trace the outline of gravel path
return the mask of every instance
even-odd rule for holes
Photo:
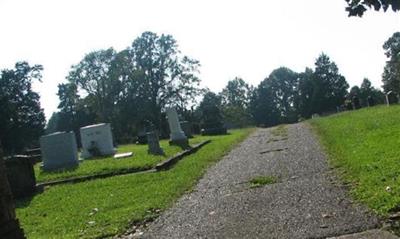
[[[362,206],[353,204],[350,200],[345,188],[338,183],[333,173],[328,167],[326,158],[308,125],[301,123],[287,126],[288,136],[274,136],[271,129],[259,129],[208,171],[198,184],[193,192],[182,197],[173,208],[167,211],[155,221],[149,225],[148,230],[141,236],[145,238],[298,238],[324,238],[360,232],[377,227],[379,223],[377,218],[371,214]],[[248,181],[256,176],[274,176],[279,178],[278,183],[250,189]]]

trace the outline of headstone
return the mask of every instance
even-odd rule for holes
[[[317,118],[321,117],[320,116],[318,113],[314,113],[313,115],[312,113],[312,119]]]
[[[192,127],[191,123],[187,121],[181,121],[180,123],[181,127],[184,132],[185,135],[189,138],[193,138],[192,131],[191,127]]]
[[[34,161],[31,157],[24,155],[15,155],[13,156],[7,157],[5,161],[5,165],[7,170],[7,176],[10,187],[14,198],[20,198],[30,196],[34,194],[36,190],[36,182],[33,165]]]
[[[178,115],[175,109],[176,108],[167,108],[166,112],[167,114],[170,131],[170,144],[174,144],[178,145],[182,147],[187,147],[188,145],[188,140],[186,136],[182,130],[180,125]]]
[[[51,134],[47,135],[40,138],[40,145],[42,154],[43,164],[43,171],[52,171],[64,169],[68,169],[73,168],[78,166],[78,154],[76,141],[74,132],[58,132]]]
[[[88,158],[98,156],[106,156],[115,154],[116,152],[115,147],[114,149],[112,134],[110,124],[106,123],[92,125],[80,128],[80,133],[82,145],[82,151],[81,158]]]
[[[2,153],[0,148],[0,238],[5,239],[24,239],[25,237],[23,231],[20,227],[19,223],[16,217],[13,199],[12,194],[9,187],[9,183],[8,183],[6,170],[4,165]]]
[[[156,131],[152,131],[147,133],[148,151],[149,154],[160,155],[164,155],[164,152],[162,148],[160,147],[158,134],[157,133]]]

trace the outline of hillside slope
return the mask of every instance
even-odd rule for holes
[[[310,120],[310,123],[318,134],[329,155],[331,165],[337,168],[344,181],[350,185],[352,195],[358,201],[362,202],[381,215],[387,215],[390,211],[400,211],[400,106],[377,106],[338,114],[326,117]]]

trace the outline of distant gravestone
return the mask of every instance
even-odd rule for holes
[[[156,131],[152,131],[147,133],[148,151],[149,154],[160,155],[164,155],[164,152],[162,148],[160,147],[158,134]]]
[[[20,198],[29,196],[33,195],[36,191],[36,182],[33,165],[34,161],[31,157],[24,155],[16,155],[5,158],[5,164],[7,171],[7,176],[10,187],[14,198]]]
[[[178,115],[175,108],[168,108],[166,111],[167,114],[170,131],[170,144],[174,144],[178,145],[182,147],[188,147],[188,140],[186,136],[181,128],[179,121]]]
[[[371,107],[375,105],[375,103],[372,97],[370,96],[369,95],[367,99],[368,107]]]
[[[112,134],[110,124],[106,123],[92,125],[80,128],[80,133],[82,145],[83,150],[81,154],[82,158],[88,158],[96,156],[106,156],[115,154],[116,151],[114,147],[113,142]]]
[[[25,237],[23,231],[20,227],[18,220],[16,218],[15,210],[12,193],[11,193],[6,175],[7,175],[3,160],[3,156],[0,148],[0,238],[5,239],[24,239]]]
[[[40,146],[42,154],[43,164],[43,171],[52,171],[64,169],[68,169],[73,168],[78,166],[78,156],[77,145],[74,132],[58,132],[56,133],[47,135],[40,138]]]
[[[180,123],[181,127],[184,132],[184,133],[188,138],[192,138],[193,136],[192,134],[191,123],[187,121],[183,121],[181,122]]]

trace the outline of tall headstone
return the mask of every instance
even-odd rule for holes
[[[186,136],[181,128],[179,121],[178,115],[176,111],[176,109],[171,107],[166,109],[170,131],[170,144],[175,144],[183,147],[187,147],[188,145],[188,140]]]
[[[19,223],[16,217],[13,199],[12,194],[10,190],[9,185],[6,174],[5,165],[4,167],[3,156],[0,148],[0,238],[5,239],[24,239],[25,237],[23,231],[20,227]]]
[[[158,133],[155,131],[151,131],[146,134],[147,136],[148,148],[148,152],[149,154],[160,155],[164,155],[164,152],[162,148],[160,147]]]
[[[104,123],[100,124],[92,125],[80,128],[80,133],[82,145],[83,150],[81,154],[82,158],[88,158],[96,156],[105,156],[112,155],[116,153],[113,143],[111,128],[109,123]]]
[[[78,166],[78,156],[77,145],[74,132],[57,132],[52,134],[47,135],[40,138],[40,145],[42,154],[43,164],[43,171],[51,171],[65,169],[73,168]]]

